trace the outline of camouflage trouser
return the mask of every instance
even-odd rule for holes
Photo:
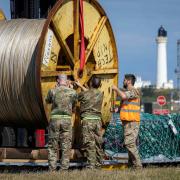
[[[70,117],[69,119],[60,118],[62,119],[53,119],[50,121],[49,130],[49,134],[48,153],[49,169],[52,170],[56,170],[57,164],[57,153],[59,149],[58,148],[58,142],[60,145],[61,155],[60,166],[61,164],[61,169],[68,169],[69,167],[70,156],[71,152],[72,134],[72,128],[71,121]]]
[[[129,160],[128,161],[128,165],[137,168],[135,167],[139,168],[137,167],[142,167],[141,161],[140,159],[138,150],[136,144],[137,136],[138,138],[139,126],[140,124],[137,122],[127,122],[123,121],[122,123],[124,131],[124,143],[128,151]]]
[[[87,159],[88,167],[92,167],[92,168],[96,166],[100,166],[102,161],[103,155],[102,148],[102,144],[101,127],[101,121],[99,120],[89,120],[83,119],[82,122],[82,136],[83,144],[82,149],[86,154]]]

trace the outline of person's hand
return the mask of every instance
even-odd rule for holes
[[[81,87],[81,85],[79,81],[77,79],[75,82],[77,86]]]
[[[119,109],[118,107],[115,107],[114,110],[115,113],[118,113]]]
[[[117,91],[119,89],[114,85],[112,85],[112,89],[113,91]]]
[[[58,82],[55,84],[55,88],[59,87],[59,83]]]
[[[73,89],[73,84],[69,84],[69,88]]]
[[[73,88],[73,82],[69,80],[67,81],[67,85],[69,88]]]
[[[82,85],[81,84],[77,79],[75,82],[75,84],[79,87],[84,91],[87,91],[88,89]]]

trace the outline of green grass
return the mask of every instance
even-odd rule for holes
[[[20,173],[13,173],[13,174],[5,172],[0,174],[0,179],[2,180],[6,179],[7,180],[32,180],[36,179],[49,180],[57,179],[66,180],[76,180],[74,179],[81,180],[137,180],[151,180],[149,179],[158,180],[160,179],[165,180],[179,180],[180,178],[180,168],[178,167],[159,168],[155,167],[156,168],[145,168],[141,170],[110,170],[112,171],[106,170],[75,170],[67,172],[58,172],[54,173],[44,172],[39,172],[31,173],[33,172],[27,173],[24,172]]]

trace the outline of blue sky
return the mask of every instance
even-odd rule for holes
[[[157,30],[162,24],[168,32],[168,45],[167,49],[168,61],[168,79],[173,79],[176,85],[176,75],[174,74],[174,70],[177,64],[177,39],[180,39],[180,0],[100,0],[101,5],[103,6],[111,22],[116,39],[117,47],[118,47],[120,76],[120,82],[122,82],[123,75],[126,73],[133,73],[140,76],[145,80],[150,80],[154,84],[156,81],[156,55],[157,55],[155,39],[157,35]]]
[[[177,63],[177,40],[180,39],[180,0],[114,0],[99,0],[100,4],[102,5],[106,12],[111,22],[112,27],[115,35],[118,51],[119,59],[119,66],[120,72],[119,74],[120,84],[122,83],[123,75],[126,73],[133,73],[137,75],[142,77],[143,80],[150,80],[154,85],[156,81],[156,44],[155,39],[157,35],[157,30],[162,24],[168,32],[168,46],[167,50],[168,58],[168,79],[173,79],[176,85],[176,77],[174,73],[175,68]],[[0,6],[4,11],[7,17],[10,18],[9,7],[9,0],[0,0]]]

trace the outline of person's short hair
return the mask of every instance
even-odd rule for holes
[[[57,81],[59,85],[67,85],[67,75],[63,74],[59,74],[61,75],[58,75]]]
[[[58,77],[59,80],[62,81],[67,81],[67,75],[65,74],[59,74]]]
[[[91,86],[94,88],[99,88],[101,84],[101,79],[97,77],[93,76],[91,80]]]
[[[131,74],[125,74],[125,76],[124,76],[126,80],[130,80],[133,86],[135,83],[136,79],[135,75]]]

